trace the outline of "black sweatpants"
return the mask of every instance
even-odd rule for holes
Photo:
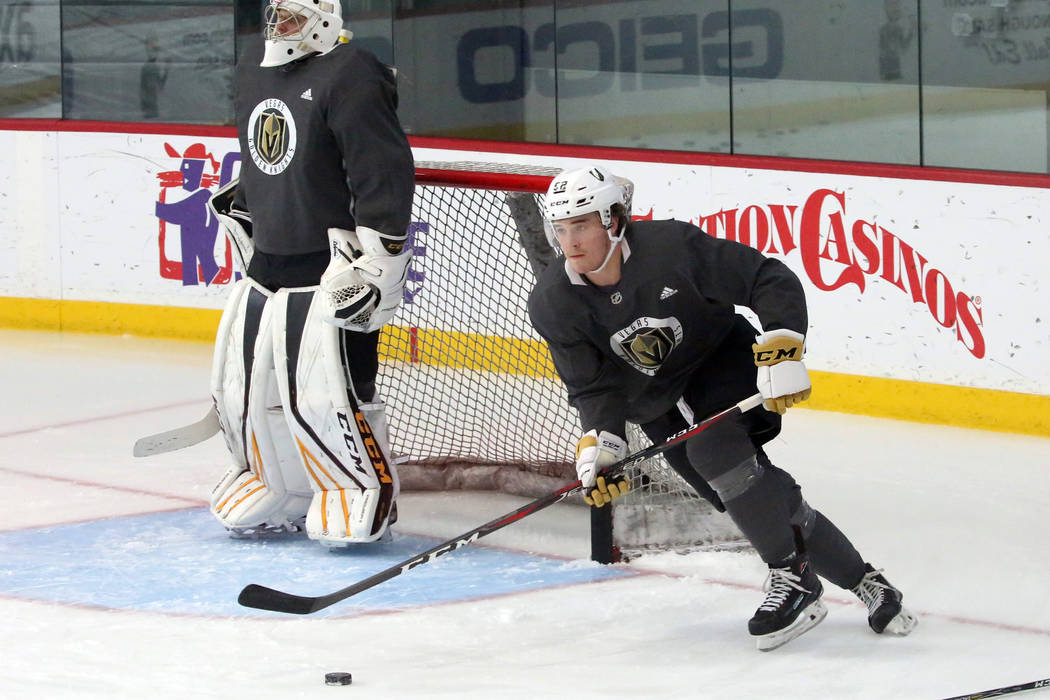
[[[864,574],[864,561],[851,542],[829,519],[808,505],[792,475],[774,465],[762,447],[781,432],[782,416],[759,407],[741,415],[729,416],[680,446],[664,453],[670,465],[705,498],[727,512],[767,564],[776,565],[796,553],[794,527],[800,530],[811,562],[818,575],[843,588],[855,587]],[[756,392],[756,370],[752,357],[753,330],[744,320],[693,376],[678,408],[640,427],[655,444],[689,425],[721,411]],[[693,412],[688,417],[682,414],[683,407]]]

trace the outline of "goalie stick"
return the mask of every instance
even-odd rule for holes
[[[1050,678],[1046,678],[1040,680],[1009,686],[1002,687],[970,694],[955,696],[944,700],[977,700],[1038,689],[1050,689]]]
[[[468,545],[483,537],[556,503],[583,489],[582,482],[578,480],[553,493],[527,504],[516,510],[460,535],[356,583],[329,594],[311,597],[291,594],[251,583],[240,592],[238,603],[246,607],[302,615],[311,614],[364,591],[443,555]],[[734,412],[743,413],[762,404],[761,394],[756,394],[731,407],[673,435],[660,444],[648,446],[605,468],[600,474],[614,477],[631,467],[699,434],[719,420]]]
[[[133,454],[136,458],[177,450],[197,444],[211,437],[220,431],[220,425],[218,416],[213,406],[209,410],[207,415],[199,421],[182,427],[141,438],[134,443]]]

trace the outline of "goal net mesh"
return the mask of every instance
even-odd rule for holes
[[[569,406],[546,347],[529,323],[526,302],[537,276],[549,264],[564,264],[546,241],[538,205],[556,169],[479,163],[417,163],[417,184],[408,244],[414,252],[402,307],[392,323],[381,333],[379,390],[388,405],[392,440],[404,490],[493,489],[530,497],[544,496],[576,479],[571,448],[580,434],[576,411]],[[659,457],[632,469],[632,492],[616,502],[613,514],[613,542],[627,554],[652,548],[679,549],[719,544],[740,536],[723,534],[708,505]],[[628,438],[631,452],[649,443],[639,429],[629,425]]]

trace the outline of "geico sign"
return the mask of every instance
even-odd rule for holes
[[[471,103],[488,103],[523,99],[530,88],[528,77],[532,78],[532,88],[545,97],[580,97],[602,94],[612,87],[617,71],[621,73],[621,89],[647,89],[644,73],[696,76],[693,85],[698,85],[701,77],[728,76],[731,56],[734,77],[773,78],[779,75],[783,65],[783,24],[780,14],[768,8],[731,11],[720,11],[703,14],[661,15],[619,20],[614,23],[597,20],[570,23],[557,27],[552,23],[539,24],[530,35],[526,28],[514,24],[471,29],[460,37],[457,47],[457,81],[462,97]],[[552,51],[564,55],[573,45],[585,45],[596,51],[597,63],[587,64],[589,75],[582,78],[562,79],[556,84],[551,58],[536,55]],[[482,82],[478,75],[479,54],[491,56],[492,49],[509,51],[514,58],[513,74],[501,82]],[[623,81],[622,74],[644,74],[640,86]]]

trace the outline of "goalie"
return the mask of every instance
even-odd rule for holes
[[[404,248],[414,189],[414,158],[396,115],[397,96],[393,72],[370,54],[341,42],[341,4],[324,0],[271,0],[265,12],[265,42],[247,49],[237,65],[235,111],[242,158],[240,178],[215,193],[211,205],[233,243],[247,277],[234,284],[217,335],[211,382],[212,395],[233,464],[211,494],[211,510],[234,535],[305,529],[310,538],[332,547],[378,540],[395,519],[399,484],[391,455],[384,404],[376,392],[378,333],[399,308],[411,253]]]
[[[626,456],[625,421],[635,422],[657,444],[691,423],[726,408],[759,389],[765,406],[720,421],[667,456],[669,463],[719,509],[727,512],[769,567],[766,598],[748,624],[760,651],[776,648],[818,624],[826,613],[819,576],[853,592],[867,605],[869,626],[877,633],[909,634],[917,619],[901,606],[902,594],[865,561],[842,532],[825,516],[807,504],[792,476],[772,463],[762,447],[780,432],[782,413],[810,395],[810,382],[802,358],[808,320],[803,288],[794,273],[782,263],[739,243],[713,238],[691,224],[674,221],[630,221],[633,184],[598,166],[560,173],[552,182],[544,200],[551,244],[565,253],[564,265],[549,265],[529,297],[529,313],[536,330],[547,340],[555,364],[585,432],[576,446],[576,469],[591,505],[601,507],[626,492],[626,480],[607,481],[601,470]],[[733,307],[750,307],[764,325],[760,334]]]

